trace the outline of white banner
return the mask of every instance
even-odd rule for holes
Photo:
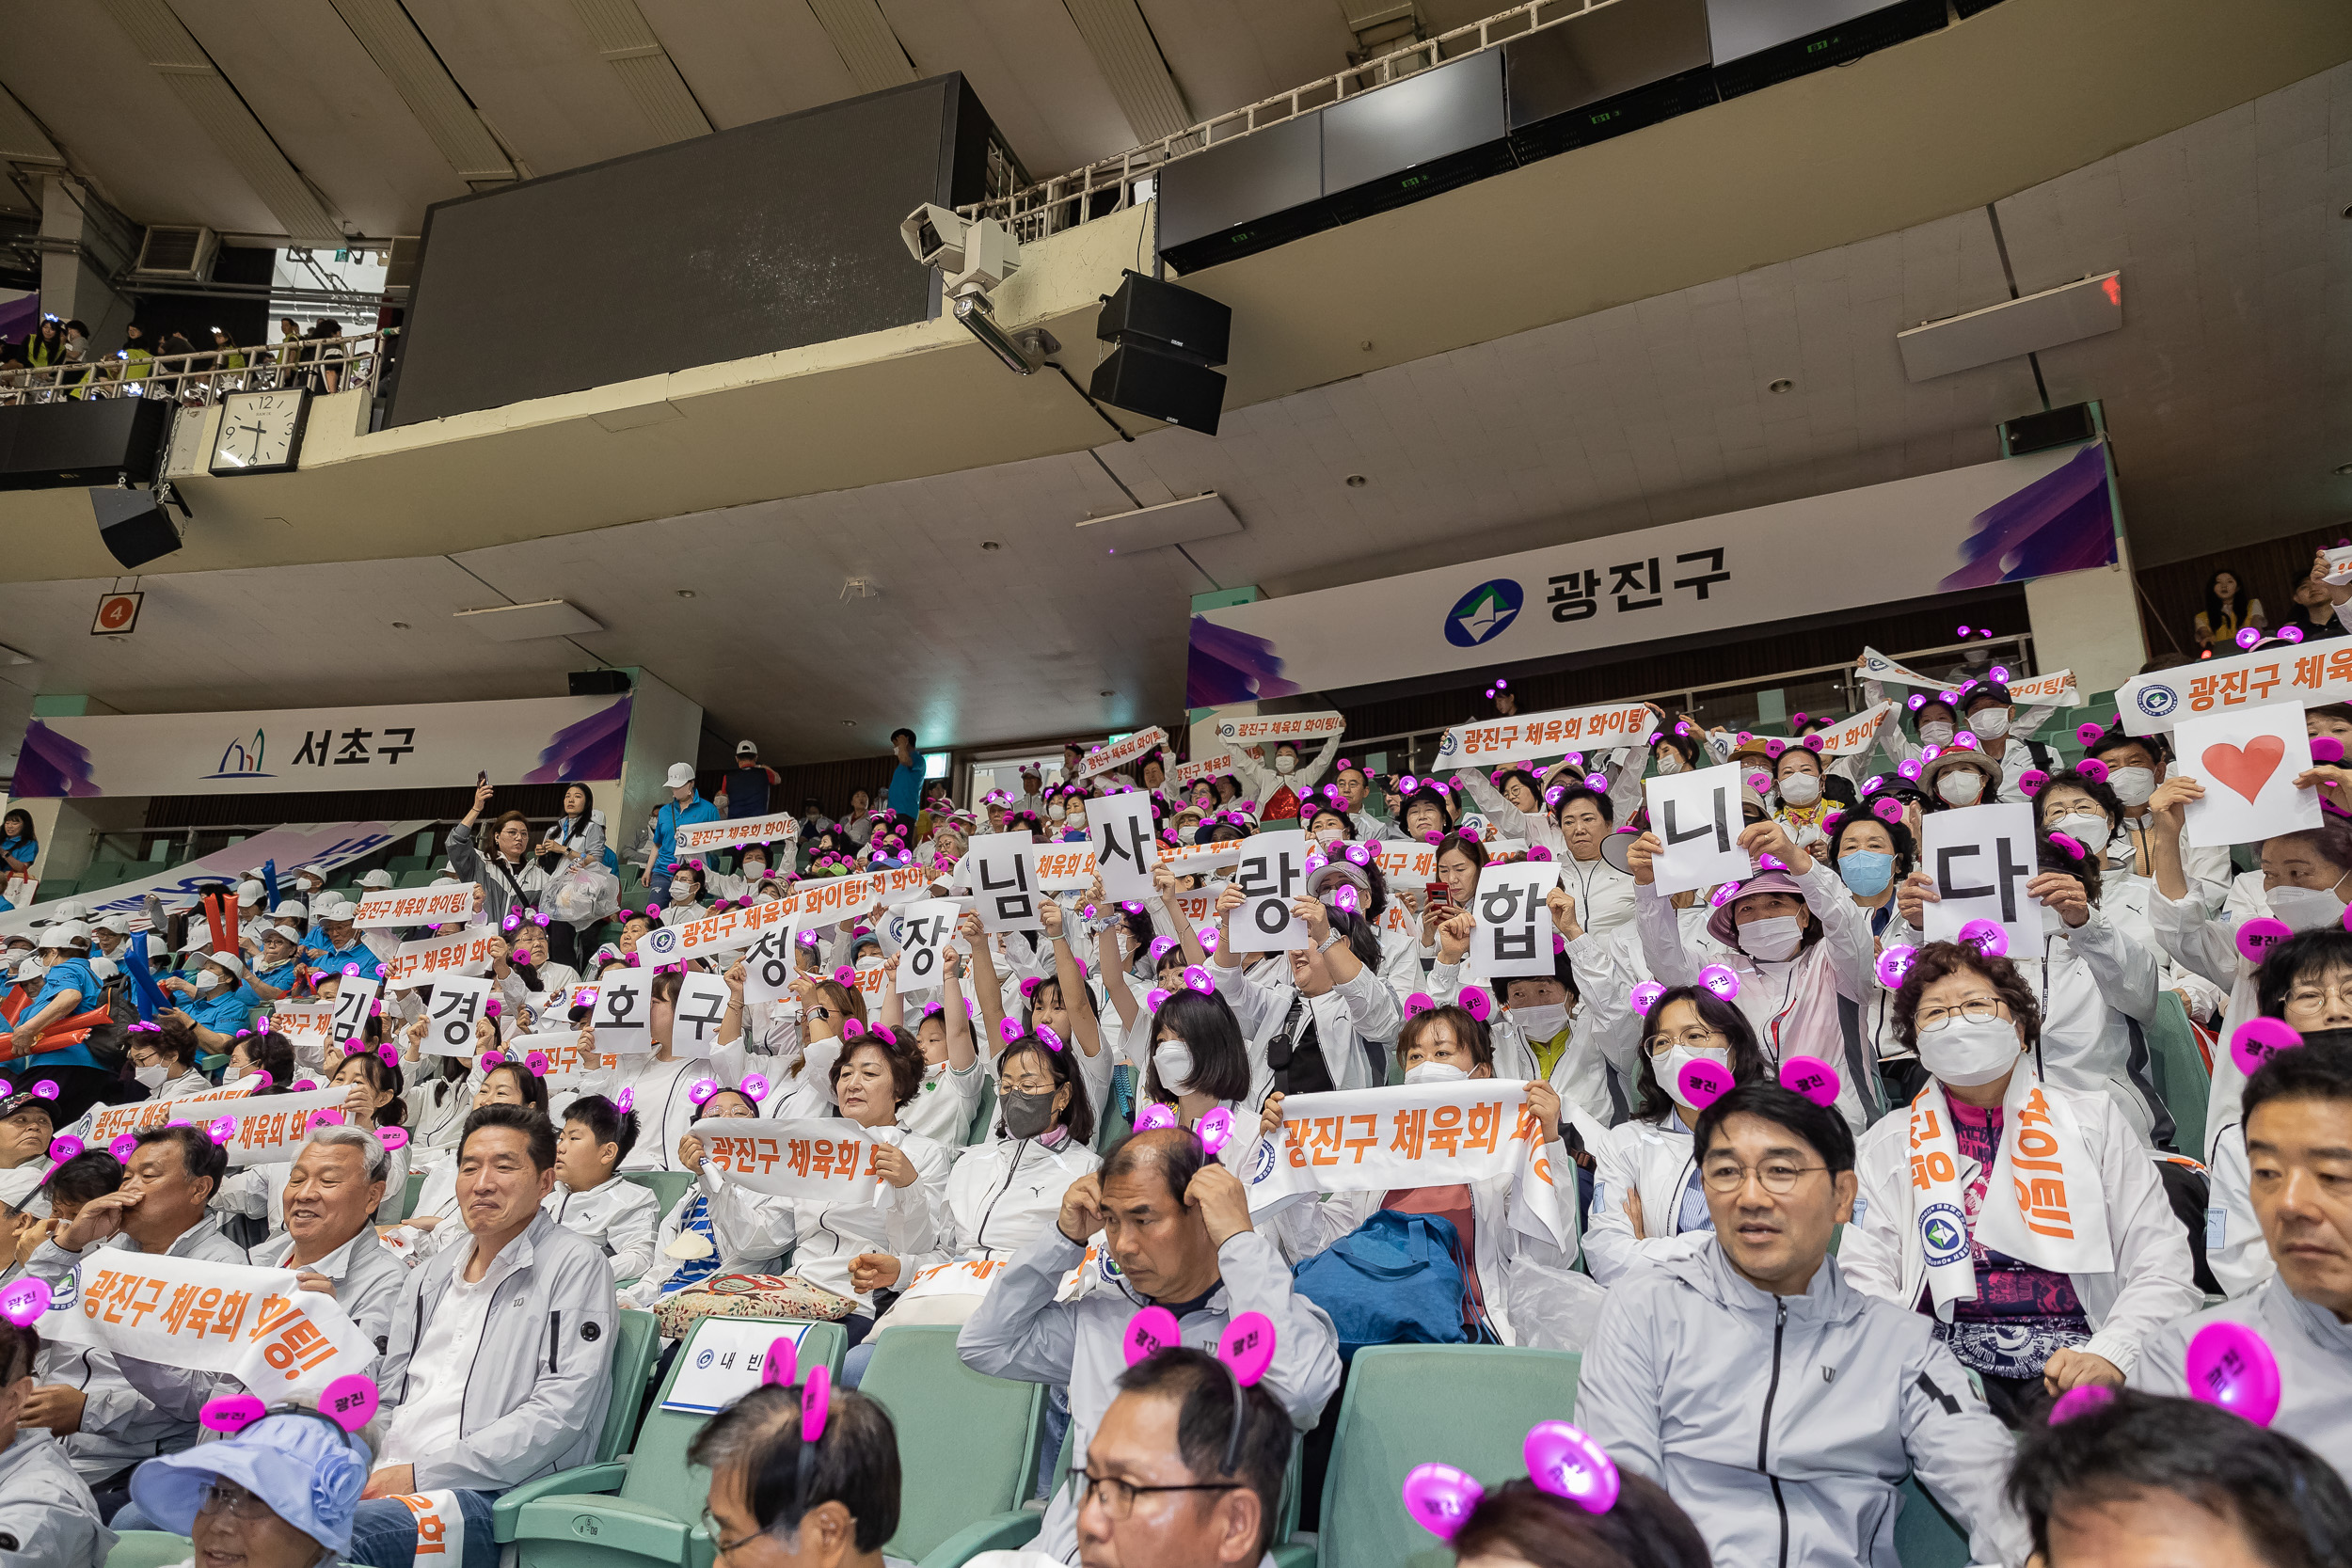
[[[13,789],[17,797],[164,796],[469,787],[485,770],[493,784],[596,783],[619,779],[632,698],[627,694],[362,707],[40,718],[29,722]]]
[[[1945,682],[1904,665],[1873,648],[1866,645],[1860,659],[1860,673],[1863,678],[1883,684],[1899,684],[1936,689],[1942,689]]]
[[[984,1296],[1001,1273],[1011,1266],[1009,1259],[967,1259],[932,1265],[917,1272],[912,1284],[904,1285],[898,1302],[944,1296]]]
[[[1091,845],[1075,842],[1055,842],[1044,844],[1032,844],[1027,850],[1034,877],[1041,891],[1051,893],[1089,891],[1098,872]]]
[[[1232,758],[1230,752],[1220,752],[1216,755],[1179,765],[1168,774],[1168,786],[1170,790],[1183,789],[1202,779],[1211,779],[1232,772]]]
[[[1230,840],[1204,845],[1190,845],[1172,847],[1163,847],[1159,852],[1161,861],[1180,875],[1197,875],[1236,864],[1240,859],[1244,840]]]
[[[2044,705],[2082,707],[2085,704],[2071,669],[2039,676],[2024,677],[2007,683],[2009,690],[2016,705],[2022,708]]]
[[[942,958],[947,940],[952,936],[961,910],[954,899],[918,901],[903,911],[899,937],[901,946],[896,968],[896,985],[902,993],[936,988],[942,983]]]
[[[872,1151],[877,1146],[865,1127],[845,1118],[813,1118],[778,1121],[717,1118],[695,1122],[688,1134],[702,1141],[709,1159],[728,1180],[754,1192],[818,1202],[827,1207],[870,1204],[879,1193],[880,1180],[872,1170]]]
[[[962,865],[983,930],[990,933],[1041,930],[1038,911],[1039,891],[1031,852],[1035,846],[1026,832],[974,835]]]
[[[581,1048],[577,1033],[551,1032],[513,1037],[499,1048],[511,1060],[525,1060],[534,1052],[547,1057],[547,1068],[542,1079],[550,1092],[578,1087],[585,1078],[604,1070],[607,1064],[605,1053]]]
[[[1253,1215],[1311,1195],[1467,1184],[1508,1174],[1513,1181],[1511,1227],[1569,1247],[1575,1236],[1559,1225],[1560,1207],[1539,1125],[1524,1105],[1523,1085],[1489,1079],[1414,1086],[1406,1085],[1284,1097],[1282,1125],[1274,1136],[1261,1138],[1247,1162],[1245,1179]],[[1572,1186],[1565,1204],[1574,1213]]]
[[[56,920],[57,904],[69,897],[87,908],[93,918],[115,911],[143,916],[145,898],[153,894],[171,909],[191,907],[201,888],[238,881],[244,873],[275,860],[284,888],[291,888],[294,867],[316,863],[328,872],[383,849],[387,845],[409,839],[429,823],[419,820],[401,822],[355,822],[273,828],[193,861],[113,887],[75,894],[0,913],[0,934],[30,930],[35,923]]]
[[[1113,901],[1149,898],[1153,891],[1151,871],[1159,862],[1158,846],[1153,828],[1151,795],[1138,789],[1098,797],[1088,803],[1088,829],[1092,854],[1106,895]]]
[[[434,982],[442,974],[479,975],[485,973],[494,955],[506,947],[500,932],[490,925],[474,926],[453,934],[403,942],[391,961],[383,965],[383,990],[398,990]]]
[[[1480,869],[1473,899],[1476,919],[1469,957],[1473,971],[1483,978],[1501,980],[1518,976],[1552,976],[1555,973],[1552,930],[1544,898],[1558,880],[1558,866],[1549,861],[1502,864],[1490,863]]]
[[[1304,885],[1305,832],[1295,827],[1264,832],[1246,841],[1232,879],[1248,897],[1231,917],[1232,942],[1240,953],[1261,953],[1298,949],[1311,945],[1310,928],[1290,908],[1300,895]]]
[[[308,1055],[315,1059],[331,1038],[330,1030],[336,1008],[329,1003],[302,1003],[281,1000],[271,1005],[268,1020],[270,1028],[283,1035],[295,1046],[298,1058]],[[316,1052],[306,1052],[305,1046],[317,1047]]]
[[[1165,732],[1159,726],[1152,726],[1134,733],[1088,754],[1080,767],[1079,777],[1084,778],[1119,768],[1145,755],[1156,748],[1165,748],[1169,744]]]
[[[1951,809],[1930,814],[1923,821],[1923,866],[1934,879],[1940,901],[1924,903],[1926,940],[1956,942],[1963,927],[1976,920],[1993,920],[2004,928],[2010,958],[2020,961],[2041,954],[2044,911],[2024,890],[2039,872],[2034,808],[2022,802]]]
[[[297,1290],[294,1272],[113,1248],[90,1248],[71,1276],[57,1284],[51,1308],[37,1323],[43,1339],[84,1345],[159,1365],[232,1375],[266,1402],[318,1394],[337,1378],[365,1372],[376,1358],[376,1348],[330,1296]]]
[[[2352,639],[2331,639],[2202,661],[2128,678],[2117,691],[2117,704],[2127,734],[2145,735],[2169,731],[2185,719],[2292,700],[2307,707],[2352,702]]]
[[[755,911],[768,906],[755,905],[748,909],[734,907],[675,926],[655,926],[637,941],[635,952],[645,966],[662,966],[747,949],[766,931],[781,928],[774,921],[755,919]]]
[[[232,1168],[292,1161],[310,1135],[318,1113],[342,1109],[349,1093],[347,1085],[283,1095],[248,1096],[235,1103],[212,1110],[198,1125],[207,1128],[221,1116],[235,1117],[235,1132],[223,1143]],[[181,1106],[184,1100],[165,1102]]]
[[[1819,752],[1823,756],[1844,755],[1867,750],[1875,742],[1879,725],[1896,705],[1890,700],[1882,702],[1826,730],[1816,732],[1820,741]],[[1789,746],[1803,748],[1804,741],[1812,736],[1800,737],[1783,737]],[[1772,738],[1758,736],[1758,739]]]
[[[438,976],[431,984],[433,993],[426,1006],[428,1025],[419,1047],[421,1053],[470,1058],[479,1053],[474,1024],[482,1018],[494,983],[488,979],[451,974]]]
[[[1311,713],[1222,719],[1216,723],[1216,736],[1236,749],[1275,745],[1285,741],[1296,742],[1337,736],[1344,731],[1344,718],[1335,710]]]
[[[1736,840],[1744,824],[1741,809],[1743,764],[1729,763],[1679,773],[1650,776],[1644,781],[1652,830],[1661,846],[1652,863],[1656,891],[1661,897],[1749,877],[1756,866]]]
[[[247,1079],[171,1100],[151,1100],[117,1105],[93,1105],[72,1131],[91,1148],[105,1148],[121,1136],[168,1125],[171,1120],[182,1117],[199,1127],[229,1111],[237,1102],[247,1099],[259,1080]]]
[[[710,823],[683,826],[675,831],[675,853],[679,859],[734,845],[778,842],[796,839],[800,830],[799,818],[792,813],[777,813],[752,818],[731,818]]]
[[[367,893],[358,903],[353,925],[360,928],[382,928],[471,923],[475,915],[479,884],[467,883],[437,889],[386,889]]]
[[[1656,727],[1656,718],[1643,702],[1620,702],[1455,726],[1444,732],[1438,749],[1438,766],[1447,769],[1493,766],[1502,762],[1557,757],[1573,751],[1584,752],[1641,744]]]

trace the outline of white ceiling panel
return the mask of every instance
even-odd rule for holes
[[[1089,49],[1060,0],[882,0],[883,11],[922,77],[961,71],[1033,177],[1041,178],[1130,147],[1136,141]]]
[[[569,0],[404,0],[409,12],[487,121],[536,176],[580,166],[655,146],[659,138],[620,78],[601,56]]]
[[[845,64],[803,0],[639,0],[640,8],[716,126],[725,129],[855,96],[858,91]]]

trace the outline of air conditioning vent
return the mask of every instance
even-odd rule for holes
[[[151,227],[145,230],[139,255],[132,271],[134,277],[209,281],[220,245],[218,233],[204,227]]]

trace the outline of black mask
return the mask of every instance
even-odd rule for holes
[[[1017,1139],[1036,1138],[1049,1129],[1053,1122],[1055,1092],[1019,1093],[1008,1092],[1000,1097],[999,1102],[1007,1133]]]

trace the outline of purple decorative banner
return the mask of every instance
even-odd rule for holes
[[[631,710],[631,699],[624,695],[608,707],[558,732],[539,755],[538,765],[522,777],[525,784],[592,782],[619,778]]]

